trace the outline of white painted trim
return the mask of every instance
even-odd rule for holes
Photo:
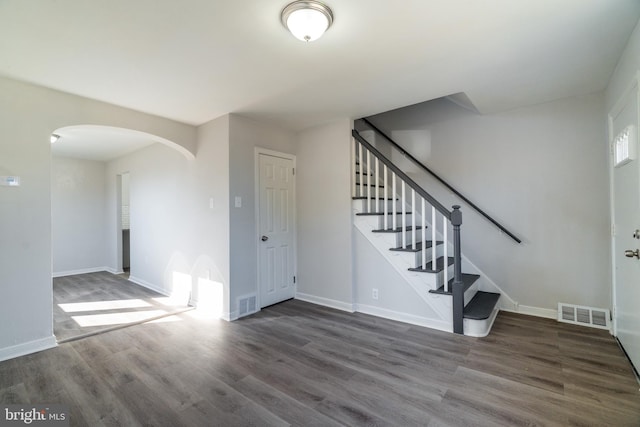
[[[392,320],[410,324],[448,332],[453,332],[452,325],[450,322],[440,321],[429,318],[391,310],[383,308],[361,304],[355,304],[354,306],[357,312]]]
[[[297,164],[297,159],[296,155],[277,151],[257,146],[254,149],[254,207],[254,234],[256,238],[256,273],[257,307],[259,312],[262,307],[260,281],[260,260],[259,256],[260,252],[260,203],[260,182],[259,155],[266,155],[291,160],[293,164],[294,173],[293,178],[293,272],[296,279],[298,275],[297,270],[297,190],[296,186],[297,178],[296,174]],[[232,320],[238,319],[238,313],[233,310],[230,314]],[[293,285],[294,291],[294,295],[297,295],[297,280]]]
[[[472,337],[486,337],[490,332],[500,310],[496,308],[487,319],[478,320],[476,319],[463,319],[463,323],[464,335]]]
[[[325,306],[331,308],[352,313],[356,311],[355,309],[355,305],[353,304],[340,301],[317,296],[301,293],[296,293],[295,299],[319,305]]]
[[[130,276],[128,280],[136,284],[141,286],[159,293],[168,297],[171,297],[170,292],[164,289],[159,287],[156,285],[131,275]]]
[[[608,131],[608,137],[607,141],[610,197],[610,226],[611,230],[610,237],[611,277],[611,305],[610,309],[612,314],[611,331],[612,335],[617,336],[618,322],[616,275],[615,236],[613,232],[615,225],[615,194],[614,171],[612,147],[612,142],[615,136],[613,133],[613,123],[614,117],[618,115],[625,106],[629,96],[633,95],[634,90],[640,106],[640,70],[638,70],[629,84],[612,108],[607,117]],[[637,121],[640,126],[640,111],[639,109]]]
[[[556,309],[549,309],[531,306],[517,305],[515,309],[500,309],[503,311],[539,317],[552,319],[557,320],[557,313],[558,313]]]
[[[56,347],[57,345],[56,337],[52,334],[51,336],[44,338],[24,343],[1,349],[0,350],[0,362],[29,354],[38,352]]]
[[[115,275],[124,274],[124,271],[122,270],[119,271],[113,268],[109,267],[107,267],[106,270],[108,272]]]
[[[66,271],[56,272],[52,273],[52,277],[55,278],[69,276],[84,274],[107,271],[105,272],[111,272],[109,268],[105,266],[101,267],[98,267],[82,269]]]

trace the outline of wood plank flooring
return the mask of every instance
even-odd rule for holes
[[[58,341],[62,341],[126,324],[185,309],[186,305],[177,305],[170,306],[166,304],[167,298],[161,294],[128,281],[125,277],[105,272],[98,272],[85,274],[53,278],[53,311],[54,333]]]
[[[71,425],[86,426],[117,425],[196,426],[640,426],[640,391],[630,366],[613,338],[605,331],[564,324],[549,320],[500,312],[490,336],[472,339],[357,313],[351,314],[293,300],[267,308],[256,315],[233,322],[198,319],[193,311],[176,316],[172,322],[144,324],[60,345],[58,348],[0,363],[0,403],[65,403],[71,406]]]

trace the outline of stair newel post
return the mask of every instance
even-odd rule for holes
[[[451,221],[453,229],[454,261],[454,278],[452,287],[453,307],[453,332],[459,334],[464,334],[463,318],[464,302],[464,285],[462,280],[461,265],[461,246],[460,227],[462,224],[462,213],[459,205],[454,205],[451,215]]]

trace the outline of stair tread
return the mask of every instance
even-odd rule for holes
[[[464,309],[464,313],[463,317],[468,319],[481,320],[487,319],[493,311],[501,295],[497,293],[478,291]]]
[[[404,231],[411,231],[413,230],[413,226],[407,226],[405,227],[397,227],[394,229],[380,229],[372,230],[373,233],[396,233]],[[416,230],[418,230],[422,229],[422,226],[416,226]]]
[[[408,244],[406,248],[399,247],[395,248],[390,248],[391,251],[408,252],[418,252],[422,250],[422,242],[417,242],[416,244],[416,248],[414,249],[411,244]],[[427,245],[427,249],[432,247],[433,245],[433,241],[429,240],[426,241]],[[443,241],[436,241],[436,245],[439,245],[443,243]]]
[[[463,292],[466,292],[480,277],[479,275],[462,273],[462,281],[464,285]],[[429,290],[429,293],[448,295],[452,295],[451,291],[454,279],[450,279],[449,282],[449,292],[445,292],[444,285],[440,286],[437,290]]]
[[[421,267],[413,268],[409,268],[409,271],[417,272],[434,273],[438,273],[444,269],[444,257],[439,257],[436,261],[436,267],[435,271],[432,267],[432,262],[427,263],[425,270]],[[448,257],[448,266],[454,263],[454,257]]]
[[[352,197],[352,200],[366,200],[369,198],[366,196],[356,196]],[[397,200],[390,197],[386,199],[386,200],[390,201]],[[384,196],[380,196],[377,200],[385,200],[384,198]],[[374,195],[373,197],[372,195],[371,200],[376,200],[376,199]]]
[[[356,182],[355,185],[361,185],[367,187],[370,185],[368,183],[364,183]],[[384,185],[378,185],[376,186],[383,189],[384,187]],[[374,185],[373,183],[372,187],[376,187],[375,183]]]
[[[356,213],[356,215],[361,216],[382,216],[385,214],[382,212],[359,212],[361,213]],[[393,212],[387,212],[387,215],[393,215]],[[396,215],[402,215],[402,212],[396,212]],[[413,214],[410,212],[406,212],[407,215]]]

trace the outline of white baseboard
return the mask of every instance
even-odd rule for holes
[[[56,347],[57,345],[56,337],[52,335],[48,337],[24,343],[1,349],[0,350],[0,362],[29,354],[34,353]]]
[[[171,296],[169,292],[164,289],[159,287],[156,285],[139,278],[130,275],[128,280],[136,284],[156,292],[166,296],[169,297]]]
[[[82,269],[66,271],[57,272],[53,272],[52,275],[53,278],[69,276],[99,272],[110,271],[109,267],[104,266],[102,267],[98,267]]]
[[[332,308],[339,310],[353,313],[355,311],[354,304],[352,304],[340,301],[317,296],[301,293],[296,293],[295,299]]]
[[[451,323],[445,321],[404,313],[378,307],[360,304],[356,304],[355,307],[356,311],[362,313],[415,325],[443,331],[452,332],[452,327]]]
[[[536,307],[531,306],[517,305],[515,309],[509,309],[501,308],[502,311],[504,311],[516,313],[557,320],[557,310],[552,309],[548,309]]]
[[[106,269],[107,273],[108,272],[115,275],[122,274],[125,272],[122,270],[119,271],[114,268],[108,267]]]

